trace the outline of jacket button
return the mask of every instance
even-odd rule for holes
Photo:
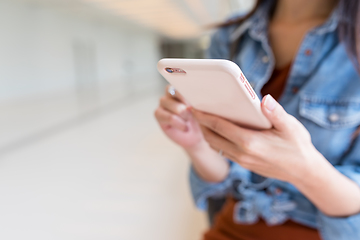
[[[275,190],[275,194],[278,195],[279,195],[283,192],[282,191],[280,188],[276,188]]]
[[[305,55],[308,56],[310,56],[312,54],[312,50],[310,49],[306,49],[305,51]]]
[[[262,56],[262,62],[264,63],[268,63],[269,61],[269,57],[268,56],[264,56],[263,58]]]
[[[338,114],[334,113],[330,115],[329,114],[329,119],[331,122],[335,122],[339,121],[340,117]]]
[[[293,87],[292,89],[292,93],[294,93],[295,94],[299,92],[299,87]]]

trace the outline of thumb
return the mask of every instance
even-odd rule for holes
[[[263,113],[272,124],[274,128],[280,131],[286,131],[291,129],[291,126],[292,120],[290,116],[278,102],[269,94],[263,98],[261,106],[262,110]]]

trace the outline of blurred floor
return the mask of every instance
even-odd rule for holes
[[[46,240],[64,239],[139,240],[194,240],[199,239],[206,226],[206,216],[195,209],[190,196],[187,178],[188,160],[184,153],[161,133],[153,117],[153,112],[158,102],[158,94],[121,102],[103,111],[96,111],[77,121],[71,121],[54,130],[45,132],[38,138],[30,139],[14,148],[0,154],[0,239],[13,240],[27,239]],[[7,131],[3,131],[1,139],[6,139]]]

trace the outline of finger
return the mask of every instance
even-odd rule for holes
[[[160,106],[162,107],[173,114],[180,116],[181,118],[185,120],[189,120],[191,118],[192,114],[190,111],[191,110],[188,110],[186,105],[172,98],[165,96],[160,99]]]
[[[264,114],[272,124],[276,130],[283,131],[292,131],[293,127],[293,119],[275,99],[269,94],[263,98],[261,106],[262,107],[262,111]]]
[[[195,110],[193,110],[193,114],[200,124],[205,126],[223,137],[238,145],[242,145],[246,143],[247,142],[251,141],[253,134],[254,136],[254,131],[240,127],[225,119],[209,114],[205,113]]]
[[[189,104],[181,94],[175,89],[174,95],[173,95],[169,93],[169,89],[171,86],[172,85],[168,85],[166,88],[165,92],[167,97],[173,98],[181,102],[187,104],[185,105],[189,105]]]
[[[157,120],[160,124],[162,126],[169,126],[173,127],[182,131],[188,131],[188,128],[185,121],[181,118],[178,116],[173,114],[161,107],[159,107],[155,112],[155,116]]]
[[[160,127],[165,131],[170,129],[171,127],[172,129],[172,126],[168,124],[162,123],[159,122]]]
[[[204,137],[209,144],[214,150],[219,151],[221,150],[223,152],[223,156],[225,156],[230,159],[234,161],[236,160],[236,156],[240,156],[240,152],[236,145],[219,135],[213,132],[207,128],[201,125],[201,129],[203,133]]]
[[[255,158],[247,154],[240,148],[231,142],[215,133],[205,127],[202,127],[202,129],[204,136],[206,140],[209,144],[211,148],[216,149],[214,150],[219,151],[221,150],[223,154],[222,154],[225,158],[229,159],[247,169],[251,169],[255,162],[254,161]]]

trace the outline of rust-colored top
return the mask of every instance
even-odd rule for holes
[[[280,69],[275,69],[270,79],[263,87],[261,91],[262,95],[264,96],[268,94],[272,95],[274,99],[278,100],[282,94],[285,88],[288,76],[291,67],[291,63],[285,67],[279,70]],[[294,88],[294,94],[296,90]]]
[[[228,198],[222,210],[216,215],[214,225],[210,230],[205,233],[203,240],[290,240],[320,240],[320,238],[317,230],[298,224],[292,221],[288,221],[282,225],[270,227],[262,220],[253,225],[244,225],[235,223],[233,218],[234,212],[234,207],[236,203],[236,200],[232,198]],[[263,96],[270,93],[275,99],[279,99],[284,90],[291,65],[289,65],[280,70],[275,70],[267,84],[265,84],[261,92]]]
[[[281,225],[275,226],[269,226],[262,220],[253,225],[243,225],[235,223],[233,219],[235,202],[237,201],[232,198],[228,198],[222,210],[216,215],[214,225],[212,228],[205,233],[203,240],[290,240],[321,240],[317,230],[298,224],[292,221],[288,221]]]

